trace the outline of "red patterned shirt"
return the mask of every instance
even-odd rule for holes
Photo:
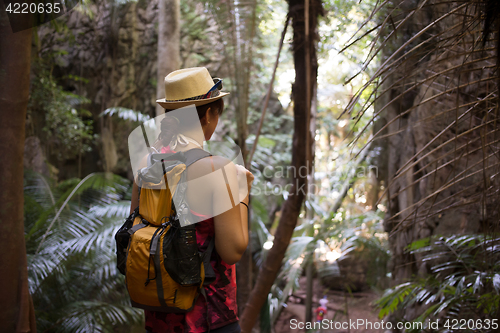
[[[184,332],[195,333],[202,333],[208,331],[207,318],[207,310],[211,330],[219,328],[238,321],[236,295],[236,278],[235,265],[229,265],[223,261],[214,248],[211,258],[211,264],[216,275],[216,280],[211,284],[205,287],[207,298],[207,302],[203,296],[199,296],[192,311],[184,314],[168,313],[149,311],[145,310],[145,324],[146,330],[156,333],[167,333],[171,332],[180,333]],[[214,236],[214,222],[212,217],[196,224],[197,243],[200,252],[204,252],[207,248],[211,240]]]

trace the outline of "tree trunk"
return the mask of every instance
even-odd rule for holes
[[[241,318],[241,324],[242,332],[251,332],[261,309],[278,274],[287,248],[289,244],[307,192],[307,177],[312,167],[313,156],[312,149],[313,138],[310,125],[311,118],[311,104],[307,103],[308,96],[313,100],[315,95],[317,80],[316,41],[316,33],[312,34],[307,43],[305,29],[305,8],[303,0],[289,0],[289,14],[292,19],[292,24],[294,32],[293,47],[294,62],[296,75],[292,90],[294,106],[294,132],[292,148],[292,166],[295,170],[291,189],[288,197],[283,205],[281,217],[276,232],[273,246],[270,250],[263,265],[260,270],[257,280]],[[320,0],[313,0],[309,5],[309,31],[316,32],[318,16],[322,9]],[[307,52],[310,58],[306,60]],[[311,68],[307,69],[308,62]],[[309,81],[310,87],[305,83]],[[309,72],[310,78],[306,79]]]
[[[313,312],[312,310],[313,306],[312,302],[313,294],[313,264],[312,260],[306,264],[306,290],[305,311],[305,321],[308,322],[312,322]]]
[[[252,52],[256,26],[256,8],[257,4],[256,0],[245,3],[230,0],[228,2],[230,13],[232,27],[233,53],[234,80],[236,84],[234,95],[236,106],[237,144],[241,150],[243,161],[247,161],[248,153],[246,145],[246,140],[248,136],[248,127],[249,85],[251,71],[253,64]],[[248,246],[237,266],[238,304],[239,313],[243,312],[252,289],[253,265],[252,250],[250,242]],[[248,224],[249,234],[251,231],[251,223]],[[250,170],[250,166],[247,162],[246,167]],[[251,214],[248,219],[251,220]]]
[[[23,199],[23,161],[25,134],[25,123],[29,91],[29,80],[32,30],[28,29],[13,34],[4,11],[0,17],[0,156],[0,168],[1,172],[0,185],[0,263],[1,270],[0,279],[0,332],[36,332],[33,304],[29,292],[27,274],[27,261],[24,237]]]
[[[180,63],[180,0],[159,0],[158,21],[158,51],[157,90],[157,98],[165,98],[164,82],[164,78],[173,71],[179,69]],[[164,110],[160,105],[156,105],[156,116],[163,114]]]

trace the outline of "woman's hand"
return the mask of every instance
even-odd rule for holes
[[[254,175],[248,170],[244,167],[240,165],[236,165],[235,164],[237,173],[239,188],[239,197],[240,201],[242,201],[249,195],[252,185],[252,183],[254,179]]]

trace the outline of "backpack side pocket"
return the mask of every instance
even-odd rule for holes
[[[185,227],[179,227],[177,222],[177,226],[173,226],[167,234],[163,243],[164,267],[173,280],[183,286],[198,286],[202,283],[201,268],[202,262],[199,255],[196,237],[196,229],[194,225],[190,225]]]
[[[121,274],[125,275],[126,268],[127,250],[130,238],[129,230],[132,228],[134,220],[138,215],[138,206],[129,216],[124,223],[116,233],[115,236],[116,247],[117,263],[117,268]]]

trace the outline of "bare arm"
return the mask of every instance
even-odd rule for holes
[[[139,205],[139,199],[138,190],[138,186],[134,180],[133,184],[131,200],[130,215]]]
[[[233,207],[225,212],[214,217],[215,233],[215,246],[219,254],[224,261],[229,264],[233,264],[239,261],[246,249],[248,244],[248,216],[247,207],[236,200]],[[220,193],[224,194],[233,190],[238,189],[238,183],[237,174],[243,172],[241,168],[237,168],[233,163],[224,168],[227,178],[228,184],[222,183],[218,184],[214,184],[213,201],[214,206],[218,204],[217,200]],[[242,201],[248,204],[248,196]],[[253,175],[244,169],[250,176],[253,181]]]
[[[131,201],[130,215],[139,205],[139,189],[134,176]],[[147,156],[145,156],[141,161],[140,167],[145,167],[147,164]]]

